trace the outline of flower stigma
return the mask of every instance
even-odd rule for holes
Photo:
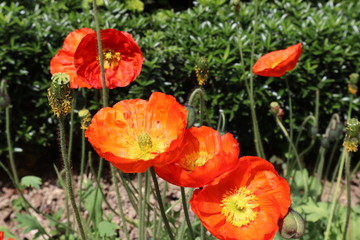
[[[104,64],[104,68],[107,69],[117,67],[121,59],[121,55],[120,52],[116,52],[112,49],[104,49],[103,52]],[[98,62],[99,61],[99,57],[97,57]]]
[[[221,213],[226,216],[226,221],[237,227],[245,226],[254,221],[258,215],[259,207],[258,201],[257,197],[244,187],[231,191],[227,192],[223,197],[221,205],[222,209]]]

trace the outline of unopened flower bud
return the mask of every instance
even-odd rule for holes
[[[187,105],[185,105],[185,106],[187,110],[187,128],[189,128],[193,126],[196,120],[196,115],[195,108],[191,106]]]
[[[324,148],[329,148],[330,146],[330,139],[325,135],[324,134],[321,140],[321,146]]]
[[[203,57],[199,57],[201,58],[198,58],[195,68],[196,77],[198,82],[198,86],[199,84],[200,86],[205,84],[208,78],[208,63],[207,58]]]
[[[91,115],[88,109],[83,109],[78,112],[78,115],[81,120],[81,129],[85,130],[87,129],[91,122]]]
[[[48,90],[48,96],[49,104],[51,107],[55,115],[58,117],[67,115],[71,110],[71,105],[72,99],[70,89],[70,76],[64,73],[55,73],[52,77],[52,82],[50,87]]]
[[[355,86],[358,82],[359,78],[359,74],[357,73],[352,73],[351,75],[350,73],[349,80],[350,78],[350,83],[354,84]]]
[[[310,135],[312,136],[316,136],[318,132],[318,127],[316,126],[311,126],[310,131]]]
[[[273,116],[278,117],[281,119],[282,118],[284,114],[283,110],[277,102],[271,102],[270,105],[270,112]]]
[[[355,84],[349,83],[348,86],[348,92],[353,95],[356,95],[358,88]]]
[[[0,108],[5,108],[9,106],[10,106],[10,98],[7,92],[6,80],[2,80],[0,84]]]
[[[280,234],[283,238],[287,239],[294,238],[298,238],[302,237],[305,231],[305,221],[301,215],[291,208],[289,208],[289,211],[285,217],[285,218],[280,221]]]

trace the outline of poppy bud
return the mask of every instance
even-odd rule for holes
[[[273,116],[274,114],[274,117],[279,117],[281,119],[283,117],[284,113],[282,108],[280,108],[280,105],[276,102],[271,102],[270,105],[270,112]]]
[[[81,120],[81,129],[82,129],[86,130],[90,124],[91,122],[91,115],[88,109],[83,109],[78,112],[78,115]]]
[[[6,85],[6,80],[2,80],[0,86],[0,108],[5,108],[9,106],[10,104],[10,98],[7,92]]]
[[[299,238],[304,235],[305,229],[305,221],[302,216],[291,208],[289,208],[289,211],[285,217],[285,218],[280,221],[280,234],[283,238],[287,239],[294,238]]]
[[[330,139],[325,135],[324,134],[321,140],[321,146],[324,148],[329,148],[330,146]]]
[[[52,82],[50,87],[48,90],[48,96],[49,104],[51,107],[54,113],[58,118],[62,115],[64,116],[68,114],[71,110],[71,106],[72,98],[70,94],[70,76],[64,73],[55,73],[52,77]]]
[[[185,105],[185,106],[187,110],[187,128],[189,128],[193,126],[196,120],[196,113],[194,107],[187,105]]]
[[[336,125],[335,129],[336,127],[336,136],[338,137],[342,135],[343,135],[344,127],[342,123],[341,122],[337,122]]]
[[[208,65],[207,58],[203,57],[199,57],[201,58],[198,58],[195,68],[196,77],[198,82],[198,86],[199,84],[200,86],[205,84],[208,78]]]
[[[350,74],[349,79],[350,77],[350,83],[356,85],[358,82],[359,78],[359,74],[355,73],[351,73],[353,74]]]
[[[316,136],[316,135],[318,132],[318,127],[316,126],[311,126],[310,131],[310,136]]]

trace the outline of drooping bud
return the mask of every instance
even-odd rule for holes
[[[91,120],[91,115],[88,109],[83,109],[78,112],[78,115],[81,120],[81,129],[86,130],[90,124],[92,119]]]
[[[271,102],[270,105],[270,112],[274,117],[278,117],[279,119],[283,119],[282,118],[284,114],[283,110],[277,102]]]
[[[323,135],[321,141],[321,146],[324,148],[329,148],[330,146],[330,140],[328,136],[327,135]]]
[[[208,63],[207,58],[203,57],[199,57],[201,58],[198,58],[195,68],[196,77],[198,82],[198,85],[202,86],[203,84],[204,86],[207,81],[208,77]]]
[[[352,118],[347,121],[346,128],[346,132],[344,140],[343,145],[349,153],[350,152],[357,152],[360,138],[360,123],[356,118]]]
[[[289,211],[285,217],[281,220],[279,224],[280,230],[280,234],[283,238],[287,239],[294,238],[298,238],[302,237],[305,231],[305,221],[301,215],[291,208],[289,208]]]
[[[349,75],[350,83],[354,84],[355,86],[358,82],[359,78],[359,74],[357,73],[353,73]]]
[[[0,84],[0,108],[5,108],[9,106],[10,106],[10,98],[7,92],[6,80],[2,80]]]
[[[56,117],[64,116],[71,112],[71,104],[72,100],[70,88],[70,76],[64,73],[55,73],[52,77],[52,82],[50,87],[48,90],[48,96],[49,104],[51,107]]]
[[[193,126],[196,120],[196,115],[195,108],[191,106],[187,105],[185,105],[185,106],[187,110],[187,128],[189,128]]]

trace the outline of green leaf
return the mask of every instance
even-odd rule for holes
[[[113,223],[105,221],[101,221],[98,226],[98,231],[100,236],[103,237],[111,237],[116,235],[116,229],[119,229],[119,226]]]
[[[41,235],[45,235],[46,233],[44,229],[35,217],[19,213],[17,214],[16,215],[16,220],[19,224],[18,227],[20,228],[24,228],[24,231],[23,231],[25,234],[33,230],[37,230],[37,232],[34,237],[35,238],[36,238]]]
[[[21,185],[25,187],[32,187],[38,189],[39,189],[41,184],[42,184],[42,182],[41,178],[34,176],[24,176],[26,177],[22,177],[21,181]]]

